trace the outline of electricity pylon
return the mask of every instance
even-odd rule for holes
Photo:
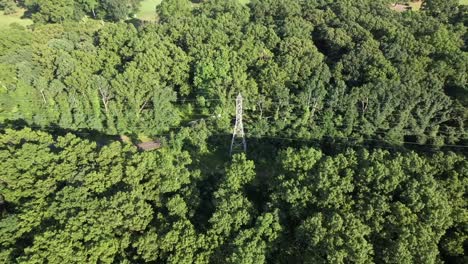
[[[236,119],[232,140],[230,150],[230,155],[232,155],[234,151],[235,152],[242,150],[246,153],[247,148],[244,131],[243,124],[243,98],[240,92],[236,99]]]

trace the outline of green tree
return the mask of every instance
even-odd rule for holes
[[[456,14],[458,6],[459,6],[459,1],[455,0],[449,0],[445,1],[437,0],[427,0],[423,2],[422,9],[423,10],[425,11],[430,15],[441,21],[446,22],[450,19]]]
[[[64,261],[72,263],[91,262],[110,263],[118,259],[123,261],[129,258],[125,252],[132,246],[132,241],[138,239],[140,234],[150,227],[158,216],[154,214],[153,207],[167,206],[176,214],[182,214],[177,203],[184,194],[183,188],[189,184],[192,176],[185,167],[190,161],[185,153],[167,151],[138,154],[134,147],[113,143],[98,150],[96,144],[70,135],[54,139],[48,134],[25,129],[20,131],[7,130],[0,138],[0,155],[4,169],[0,176],[2,183],[0,191],[5,198],[9,209],[6,216],[0,222],[2,229],[0,236],[2,248],[2,259],[8,263],[15,259],[21,262],[47,262],[56,263]],[[31,167],[34,164],[42,164],[26,173],[20,168]],[[22,163],[21,167],[14,165]],[[167,245],[163,239],[161,243]]]
[[[1,0],[0,3],[0,9],[3,10],[4,14],[7,15],[12,14],[16,12],[18,7],[17,8],[17,3],[13,0]]]
[[[67,20],[73,19],[75,10],[74,9],[74,2],[71,0],[67,0],[63,1],[59,0],[25,0],[25,6],[33,13],[32,18],[35,22],[42,23],[61,23]]]
[[[325,156],[319,151],[312,149],[304,149],[297,151],[289,149],[279,155],[282,171],[271,184],[273,205],[281,209],[284,215],[285,230],[292,230],[280,244],[289,249],[283,251],[281,258],[321,263],[335,262],[344,263],[351,261],[361,263],[384,262],[425,262],[434,263],[440,260],[439,246],[444,244],[446,254],[460,257],[461,250],[458,246],[464,234],[459,228],[460,213],[465,211],[464,205],[458,204],[458,198],[466,188],[465,180],[458,182],[458,175],[466,169],[466,163],[460,164],[458,159],[451,153],[426,158],[413,153],[393,155],[386,151],[378,150],[371,152],[364,150],[359,152],[349,151],[333,156]],[[439,163],[442,156],[447,159],[446,163]],[[292,238],[296,239],[293,245],[288,242]],[[458,169],[453,169],[454,164],[458,164]]]

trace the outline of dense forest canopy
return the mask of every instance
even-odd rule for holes
[[[468,165],[465,156],[452,153],[440,153],[424,156],[411,152],[393,154],[386,150],[351,149],[330,156],[315,148],[287,149],[272,154],[268,166],[258,167],[243,154],[236,154],[225,168],[209,174],[200,170],[200,163],[191,160],[190,153],[179,148],[182,137],[174,138],[173,147],[153,152],[138,153],[134,147],[116,142],[103,147],[72,135],[53,137],[49,133],[24,130],[6,130],[0,137],[1,193],[8,200],[0,224],[0,257],[4,263],[98,263],[265,263],[435,263],[445,258],[463,263],[466,238],[466,195]]]
[[[468,176],[466,119],[468,115],[468,8],[455,0],[425,0],[420,10],[398,12],[391,8],[396,0],[259,0],[212,0],[206,1],[164,0],[154,10],[156,21],[143,21],[135,17],[141,0],[34,0],[18,1],[0,0],[0,9],[24,8],[35,23],[27,28],[16,24],[0,29],[0,263],[451,263],[467,263],[468,214],[466,200]],[[248,152],[228,156],[235,115],[236,95],[243,95],[243,116]],[[162,147],[155,151],[141,152],[130,141],[158,139]]]

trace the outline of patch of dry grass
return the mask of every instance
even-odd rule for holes
[[[155,12],[156,6],[157,6],[163,1],[161,0],[145,0],[141,2],[141,3],[139,12],[136,14],[138,19],[146,21],[155,21],[157,20],[156,11]]]
[[[410,1],[409,6],[412,7],[413,12],[414,11],[418,11],[420,10],[422,5],[422,1],[418,1],[416,2],[411,2]]]
[[[17,23],[23,26],[27,26],[32,24],[34,22],[30,19],[24,19],[22,18],[24,14],[25,10],[23,9],[19,9],[16,13],[8,15],[3,14],[3,11],[0,11],[0,29],[8,27],[9,25],[13,23]]]

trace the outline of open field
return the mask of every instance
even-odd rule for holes
[[[23,16],[24,12],[24,10],[19,10],[17,13],[9,15],[4,15],[3,12],[0,11],[0,29],[3,28],[7,27],[12,23],[17,23],[24,26],[30,25],[33,23],[31,19],[22,19],[21,17]]]
[[[402,12],[410,10],[414,11],[418,11],[421,9],[422,3],[424,1],[417,1],[415,2],[410,2],[406,4],[399,3],[393,4],[389,7],[392,9],[398,12]]]
[[[140,11],[136,14],[138,19],[140,19],[146,21],[153,21],[157,20],[157,18],[155,12],[155,7],[160,4],[163,0],[145,0],[141,2]],[[250,0],[237,0],[242,4],[246,4],[250,2]]]
[[[421,8],[423,1],[418,1],[414,2],[409,2],[408,4],[411,8],[412,11],[419,11]],[[400,12],[404,11],[405,9],[404,5],[401,5],[399,4],[395,6],[392,6],[392,10],[393,9]],[[468,0],[460,0],[460,5],[468,5]],[[248,2],[248,0],[245,1]]]
[[[422,3],[424,1],[418,1],[416,2],[411,2],[410,1],[409,6],[413,8],[411,9],[414,11],[419,11],[421,9]]]
[[[137,18],[143,20],[148,21],[152,21],[156,20],[155,7],[161,3],[163,1],[161,0],[145,0],[141,2],[140,10],[137,14]]]

